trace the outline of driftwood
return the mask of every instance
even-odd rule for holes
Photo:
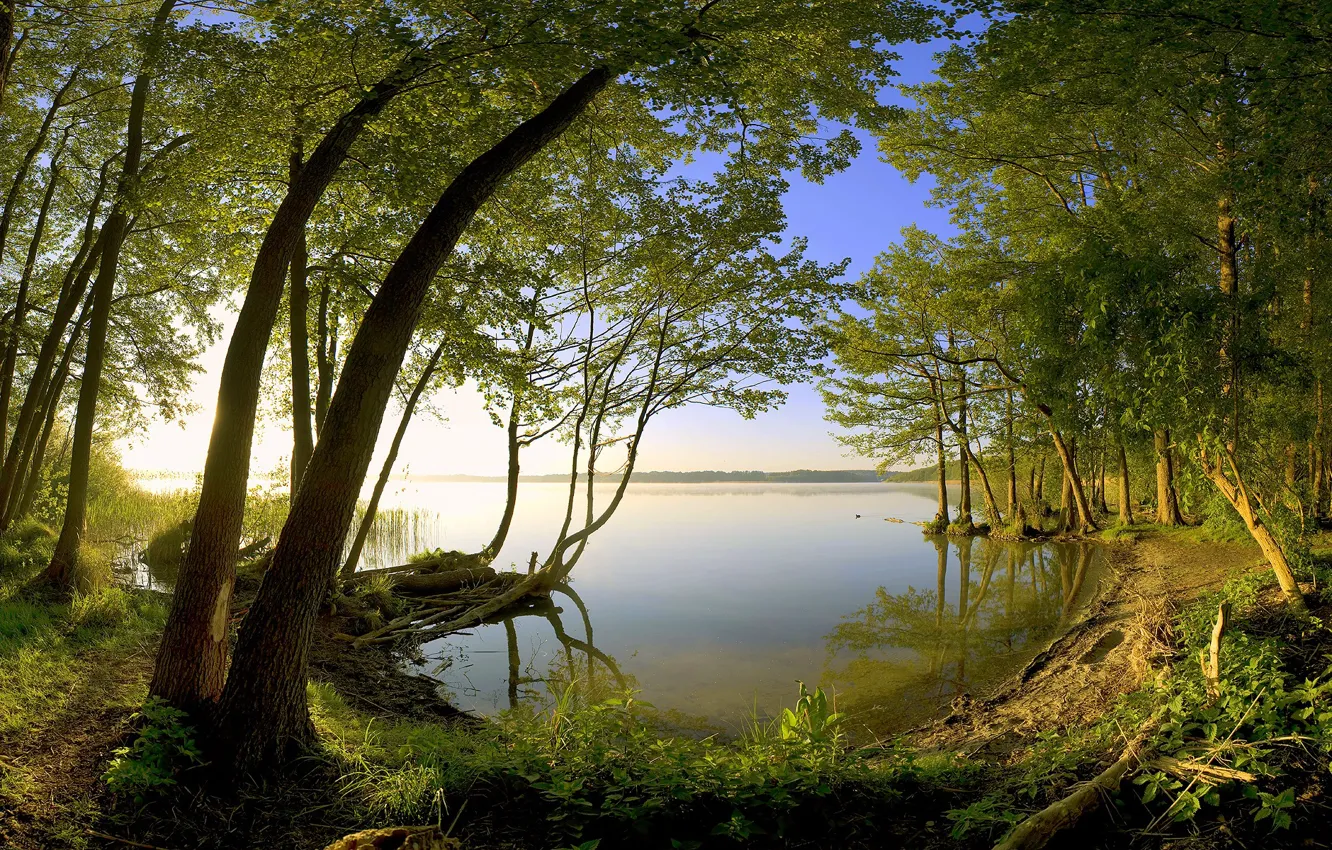
[[[1104,799],[1117,790],[1124,776],[1138,767],[1152,755],[1144,746],[1148,734],[1144,732],[1128,745],[1123,753],[1110,767],[1066,797],[1037,812],[1018,825],[994,850],[1041,850],[1062,831],[1075,825],[1082,817],[1099,809]]]
[[[324,850],[460,850],[462,845],[455,839],[446,837],[437,827],[431,826],[421,827],[389,827],[362,831],[349,835],[330,844]]]
[[[491,568],[486,567],[474,570],[462,569],[431,573],[413,574],[404,574],[394,577],[393,588],[395,592],[413,595],[443,594],[460,589],[467,585],[489,582],[497,579],[497,573]]]

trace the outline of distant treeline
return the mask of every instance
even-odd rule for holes
[[[888,472],[881,475],[873,469],[861,470],[799,470],[779,472],[749,471],[656,471],[634,472],[631,480],[640,483],[718,483],[741,482],[768,483],[841,483],[874,482],[896,477],[896,473]],[[497,482],[506,480],[502,477],[458,475],[413,475],[414,480],[423,481]],[[531,483],[552,482],[567,482],[568,473],[542,475],[524,475],[518,480]]]
[[[938,463],[915,469],[886,473],[885,477],[890,477],[895,482],[933,482],[937,480]],[[948,481],[959,481],[961,477],[960,461],[949,461],[946,468]]]

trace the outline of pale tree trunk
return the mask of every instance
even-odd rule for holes
[[[1025,514],[1018,496],[1017,477],[1017,469],[1014,444],[1014,428],[1013,393],[1009,389],[1006,400],[1008,481],[1007,494],[1007,511],[1010,523],[1018,534],[1024,533],[1027,524]]]
[[[1234,455],[1227,447],[1222,454],[1234,480],[1222,469],[1220,460],[1212,461],[1209,457],[1206,447],[1202,445],[1200,459],[1203,472],[1241,517],[1250,533],[1267,559],[1289,604],[1302,609],[1304,601],[1292,568],[1280,544],[1260,517],[1254,500],[1239,474]]]
[[[313,729],[306,702],[307,660],[317,614],[327,586],[340,561],[340,551],[371,456],[385,408],[427,294],[439,270],[478,210],[509,176],[561,134],[616,76],[600,66],[584,75],[549,104],[463,168],[446,189],[390,269],[371,302],[350,349],[301,490],[282,531],[260,590],[243,624],[216,717],[213,742],[224,769],[237,774],[272,772],[313,741]]]
[[[1125,447],[1121,439],[1116,441],[1117,447],[1119,470],[1118,495],[1118,503],[1119,521],[1121,525],[1132,525],[1134,521],[1132,510],[1132,505],[1130,489],[1129,470]]]
[[[952,428],[958,444],[960,469],[960,490],[957,523],[961,531],[968,533],[973,528],[970,471],[968,460],[969,450],[967,432],[968,424],[967,420],[968,414],[967,385],[965,373],[959,375],[959,399],[958,424],[956,428]]]
[[[445,343],[441,342],[434,351],[431,358],[423,370],[407,399],[395,433],[350,551],[341,569],[341,575],[345,579],[355,574],[364,545],[374,521],[380,500],[389,480],[392,469],[416,407],[429,384],[445,348]]]
[[[937,531],[945,531],[950,523],[946,465],[947,459],[942,422],[937,405],[934,409],[935,427],[935,438],[937,453],[938,472],[937,477],[937,490],[938,508],[934,521]]]

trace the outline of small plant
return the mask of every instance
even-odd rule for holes
[[[829,700],[821,688],[816,688],[811,694],[803,682],[798,682],[800,693],[795,709],[784,709],[781,722],[781,736],[783,740],[799,740],[811,743],[836,743],[840,734],[838,728],[842,720],[842,715],[830,710]]]
[[[1292,818],[1290,810],[1294,808],[1295,802],[1295,788],[1288,788],[1277,794],[1262,792],[1248,786],[1246,790],[1246,796],[1256,797],[1260,804],[1254,813],[1254,821],[1259,822],[1270,818],[1272,831],[1287,829],[1292,825]]]
[[[132,718],[140,723],[139,733],[131,746],[118,748],[103,777],[111,791],[120,794],[132,794],[136,802],[142,802],[153,792],[176,784],[176,775],[183,767],[201,763],[200,752],[194,739],[194,728],[186,724],[187,714],[154,697],[150,698]]]

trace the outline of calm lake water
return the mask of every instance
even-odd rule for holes
[[[495,712],[521,700],[543,701],[572,679],[613,683],[608,661],[659,710],[677,712],[680,722],[736,728],[754,713],[764,718],[795,701],[798,680],[824,685],[861,730],[887,733],[936,716],[960,693],[982,694],[1029,660],[1094,589],[1102,558],[1097,547],[1071,544],[1018,544],[925,537],[912,522],[933,518],[933,485],[887,484],[634,484],[611,522],[593,538],[573,573],[569,594],[554,593],[554,610],[528,614],[425,645],[421,671],[435,677],[455,704],[472,711]],[[368,549],[363,567],[386,566],[426,547],[476,551],[489,541],[504,505],[502,484],[393,482],[384,500],[385,522]],[[522,484],[514,527],[496,565],[525,567],[532,550],[546,555],[561,523],[567,489],[558,484]]]

